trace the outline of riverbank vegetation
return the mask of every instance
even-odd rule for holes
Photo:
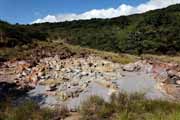
[[[106,101],[102,98],[98,96],[92,96],[84,102],[83,103],[77,111],[76,113],[80,118],[82,120],[136,120],[180,120],[180,103],[164,101],[162,100],[149,100],[145,98],[143,94],[136,93],[128,95],[125,93],[120,93],[116,95],[112,95],[109,102]],[[0,120],[23,120],[27,119],[27,115],[30,120],[53,120],[64,119],[70,115],[72,119],[73,118],[73,114],[68,111],[67,107],[58,107],[54,109],[41,108],[35,103],[31,101],[27,101],[27,102],[22,104],[17,107],[12,105],[8,102],[1,102],[0,105]]]
[[[20,104],[21,105],[16,106],[11,103],[13,101],[8,101],[0,102],[0,120],[58,120],[66,118],[69,114],[70,113],[68,109],[65,107],[58,107],[53,109],[45,108],[40,108],[40,106],[36,103],[30,100],[24,103]]]
[[[180,120],[180,104],[178,103],[174,103],[166,101],[158,100],[149,100],[144,98],[143,94],[139,94],[137,93],[129,95],[125,93],[118,93],[120,94],[111,96],[111,99],[109,103],[105,101],[101,98],[97,96],[94,96],[90,97],[86,102],[85,101],[81,107],[80,112],[82,116],[82,120],[131,120]]]

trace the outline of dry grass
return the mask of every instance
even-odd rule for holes
[[[71,45],[61,42],[43,42],[38,41],[24,47],[8,48],[1,48],[0,51],[0,56],[5,59],[9,60],[16,59],[26,59],[30,60],[35,59],[37,60],[43,57],[45,57],[48,55],[40,53],[43,51],[45,51],[45,53],[49,53],[48,52],[52,54],[52,56],[56,54],[62,53],[65,54],[73,54],[77,56],[87,56],[91,54],[92,55],[99,56],[105,59],[107,59],[113,62],[124,64],[126,64],[132,62],[133,62],[139,59],[139,57],[134,55],[125,54],[121,53],[121,54],[110,52],[87,48],[83,48],[79,46]]]
[[[99,56],[105,59],[107,59],[113,62],[118,63],[125,64],[136,61],[138,58],[137,56],[124,54],[119,54],[110,52],[100,51],[94,50],[95,55]]]
[[[111,98],[110,103],[105,101],[101,98],[97,96],[93,96],[89,98],[86,102],[83,103],[80,109],[80,112],[82,116],[82,120],[131,120],[180,120],[180,103],[173,103],[165,101],[157,100],[149,100],[145,99],[143,94],[139,94],[137,93],[129,95],[125,93],[120,93],[117,95],[112,95]]]
[[[173,56],[165,55],[155,55],[147,54],[143,54],[142,57],[146,59],[155,59],[165,62],[171,62],[180,63],[180,55]]]
[[[39,84],[44,85],[55,85],[60,84],[64,81],[60,80],[48,79],[49,80],[42,81],[41,80]]]
[[[96,50],[97,49],[83,48],[82,47],[73,45],[65,44],[71,51],[75,51],[77,54],[80,53],[84,52],[88,54],[90,54],[101,57],[104,59],[107,59],[113,62],[117,63],[126,64],[132,62],[133,62],[139,59],[140,58],[134,55],[130,55],[121,53],[121,54],[111,52]]]
[[[41,108],[40,109],[39,105],[34,102],[30,101],[26,101],[28,102],[22,104],[18,106],[14,106],[8,102],[1,102],[0,105],[0,120],[58,120],[66,118],[69,114],[70,113],[67,107],[62,106],[60,107],[56,107],[55,109]]]
[[[0,51],[0,57],[6,60],[13,59],[39,59],[39,58],[47,56],[46,54],[45,55],[40,53],[40,52],[45,51],[45,53],[51,53],[52,55],[52,56],[59,53],[68,54],[70,53],[77,56],[87,55],[87,56],[91,54],[102,57],[102,58],[107,59],[114,62],[118,63],[125,64],[136,61],[141,57],[144,58],[151,58],[160,60],[166,62],[170,62],[174,61],[175,62],[180,63],[180,56],[179,54],[175,56],[162,55],[158,55],[144,54],[139,57],[139,56],[127,54],[119,53],[120,54],[111,52],[96,50],[97,49],[84,48],[76,45],[72,45],[61,42],[43,42],[38,41],[31,44],[24,46],[13,48],[1,48]]]

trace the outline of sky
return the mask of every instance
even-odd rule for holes
[[[59,22],[75,20],[83,19],[100,18],[110,18],[119,16],[124,15],[128,15],[138,13],[142,13],[147,11],[166,7],[173,4],[180,3],[180,0],[0,0],[0,19],[3,20],[13,23],[29,24],[33,23],[52,22]]]

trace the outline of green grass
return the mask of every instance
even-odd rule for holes
[[[86,102],[83,103],[80,109],[80,112],[82,116],[82,120],[131,120],[180,120],[180,104],[178,103],[174,103],[166,101],[158,100],[149,100],[145,99],[143,94],[134,94],[128,95],[124,93],[120,93],[117,95],[112,95],[111,98],[110,103],[105,101],[101,98],[97,96],[93,96],[89,98]]]
[[[65,107],[61,107],[53,109],[44,108],[40,108],[39,105],[32,101],[28,101],[20,105],[16,106],[14,106],[8,102],[1,102],[0,105],[0,120],[48,120],[63,119],[69,115],[69,112],[67,108]]]
[[[120,93],[115,95],[115,94],[111,96],[110,102],[106,102],[105,100],[98,96],[93,96],[84,102],[82,104],[79,109],[80,117],[81,115],[81,120],[180,120],[180,103],[171,102],[159,100],[149,100],[145,99],[144,94],[140,94],[136,93],[128,95],[125,93]],[[61,106],[63,107],[57,107],[53,109],[44,108],[40,108],[35,102],[29,101],[17,106],[15,106],[6,101],[7,102],[1,102],[0,105],[0,120],[53,120],[57,120],[64,119],[70,115],[70,113],[67,108],[68,107]]]

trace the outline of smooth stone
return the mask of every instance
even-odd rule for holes
[[[180,85],[180,80],[178,80],[177,79],[176,84]]]

